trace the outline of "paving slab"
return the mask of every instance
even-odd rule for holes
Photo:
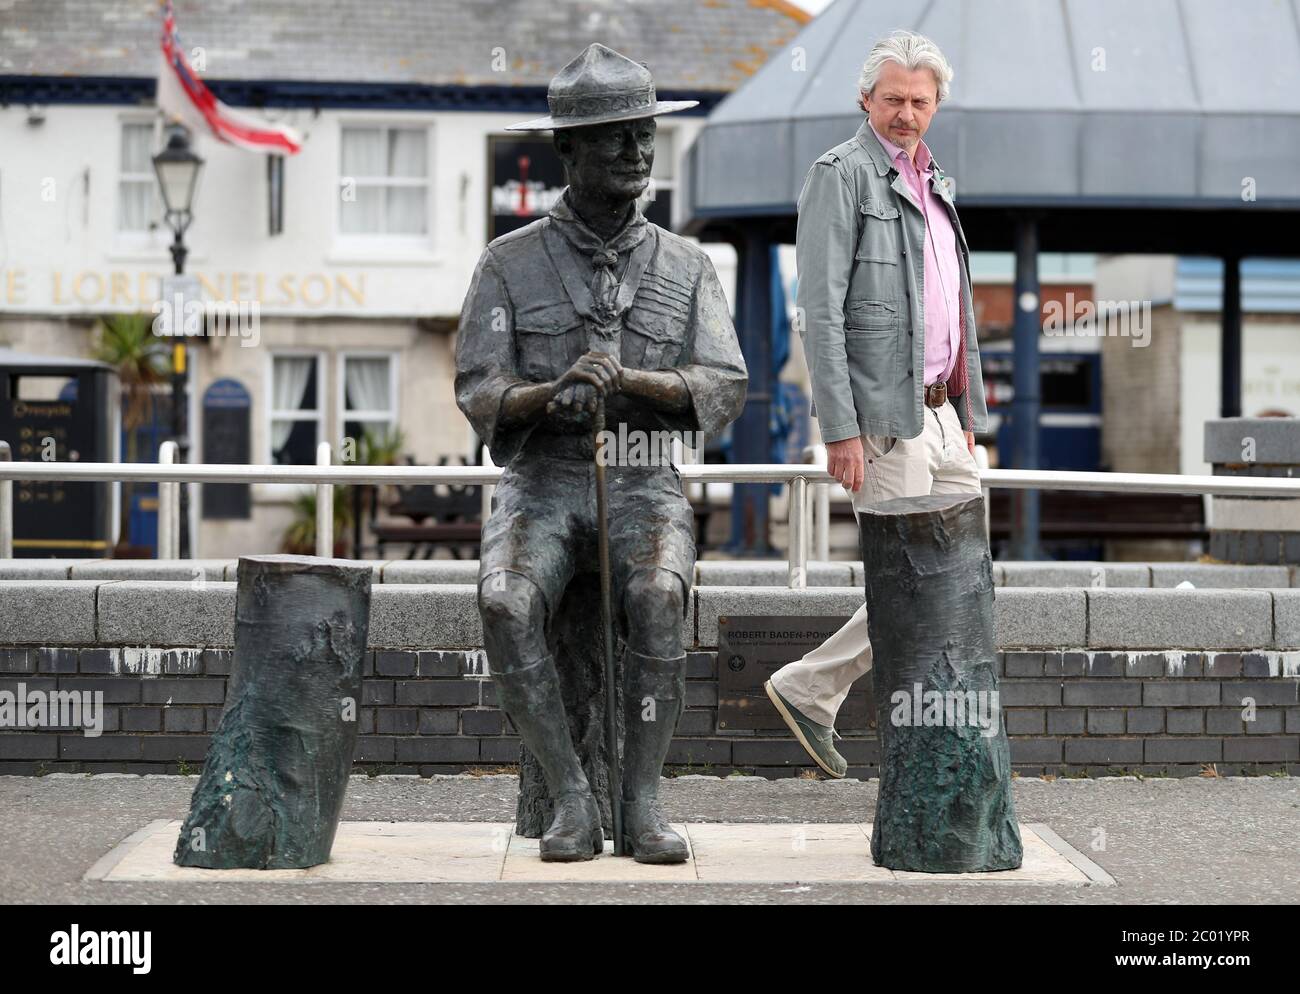
[[[222,870],[177,866],[171,859],[182,821],[157,819],[131,835],[87,871],[83,880],[190,883],[255,882],[268,885],[322,882],[389,883],[503,882],[558,883],[751,883],[960,881],[964,883],[1113,884],[1103,873],[1093,879],[1066,855],[1049,844],[1030,826],[1020,826],[1026,859],[1020,869],[985,873],[931,873],[895,871],[873,864],[870,854],[870,825],[863,823],[674,823],[673,828],[687,839],[691,854],[686,862],[673,865],[647,865],[613,855],[613,843],[607,839],[604,854],[594,860],[566,863],[542,862],[538,840],[515,835],[509,822],[341,822],[329,862],[310,868],[266,870],[242,868]]]
[[[540,840],[513,835],[513,825],[508,823],[503,826],[510,840],[503,871],[497,879],[506,882],[564,883],[694,883],[698,881],[697,865],[692,857],[685,863],[670,865],[637,864],[634,859],[614,857],[612,840],[606,840],[603,855],[595,860],[568,863],[542,862],[540,858]],[[673,829],[688,839],[688,848],[692,848],[687,825],[672,822]]]
[[[870,826],[861,824],[804,824],[692,824],[688,826],[700,879],[715,882],[804,882],[832,880],[887,883],[894,879],[894,872],[873,864],[870,855]]]
[[[157,819],[123,842],[86,872],[86,880],[210,883],[236,881],[258,881],[265,884],[322,881],[476,882],[499,879],[505,860],[509,825],[486,822],[455,823],[344,822],[339,825],[329,862],[311,868],[262,870],[248,868],[216,869],[177,866],[171,859],[183,821]]]

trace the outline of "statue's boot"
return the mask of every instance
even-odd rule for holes
[[[599,810],[571,740],[557,673],[549,656],[527,667],[510,671],[496,671],[492,675],[501,705],[518,731],[523,742],[536,757],[543,769],[550,795],[554,800],[552,821],[539,842],[542,861],[566,861],[589,860],[603,852],[604,839]]]
[[[658,790],[663,764],[684,705],[686,653],[668,658],[650,656],[628,650],[625,662],[625,742],[623,772],[623,826],[626,846],[637,862],[646,863],[678,863],[687,860],[689,852],[686,841],[672,829],[664,817],[658,801]]]
[[[540,840],[541,860],[546,861],[567,861],[590,860],[603,852],[604,838],[598,805],[589,788],[559,793],[554,802],[554,814],[550,825]]]

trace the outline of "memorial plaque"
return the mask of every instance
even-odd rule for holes
[[[212,383],[204,393],[202,420],[203,461],[208,464],[247,464],[250,460],[250,421],[251,397],[241,382],[231,379],[221,379]],[[207,519],[248,519],[251,515],[250,486],[245,483],[203,483],[202,518]]]
[[[847,623],[848,617],[822,616],[728,616],[719,619],[719,635],[717,659],[718,685],[718,726],[719,730],[734,729],[784,730],[786,726],[766,695],[763,685],[777,669],[820,645]],[[842,733],[869,730],[874,736],[875,712],[871,696],[871,679],[864,677],[855,684],[838,712],[836,727]]]

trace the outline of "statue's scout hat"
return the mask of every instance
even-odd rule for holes
[[[580,55],[565,66],[552,80],[548,89],[549,116],[506,127],[508,131],[555,130],[656,116],[695,107],[698,100],[658,101],[652,77],[647,67],[599,43],[593,43]]]

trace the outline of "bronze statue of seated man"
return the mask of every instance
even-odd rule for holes
[[[542,860],[590,859],[604,848],[599,808],[570,737],[554,656],[545,639],[548,626],[575,571],[594,562],[597,537],[593,417],[600,402],[610,437],[641,440],[675,431],[714,435],[740,414],[748,378],[724,295],[709,257],[695,245],[645,220],[637,201],[649,183],[655,147],[656,116],[694,104],[658,102],[647,68],[595,43],[554,77],[548,94],[551,116],[516,126],[515,130],[550,130],[569,185],[547,216],[491,242],[480,257],[462,312],[456,350],[456,402],[503,469],[494,510],[483,530],[478,594],[487,655],[501,705],[544,771],[555,814],[541,841]],[[622,785],[624,836],[631,854],[640,862],[681,862],[688,856],[686,843],[665,821],[656,796],[662,767],[684,700],[684,657],[680,631],[694,570],[693,516],[676,468],[666,459],[629,459],[615,447],[606,463],[608,534],[613,610],[625,616],[625,737]]]

